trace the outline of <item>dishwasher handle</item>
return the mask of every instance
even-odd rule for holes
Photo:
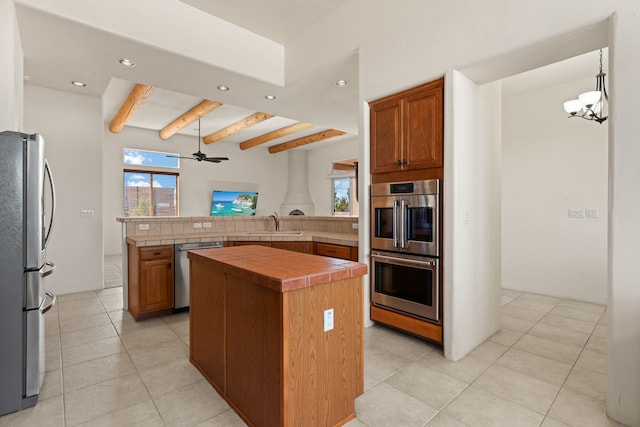
[[[224,246],[220,245],[211,245],[207,246],[189,247],[183,247],[179,246],[178,249],[178,251],[186,251],[204,249],[217,248],[221,248]]]

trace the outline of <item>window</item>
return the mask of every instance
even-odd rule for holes
[[[129,165],[157,166],[177,169],[179,166],[179,154],[173,153],[160,152],[123,148],[123,160],[124,164]]]
[[[331,178],[332,200],[332,214],[335,216],[358,216],[357,187],[357,182],[356,178],[357,170],[354,159],[348,161],[338,162],[334,163]]]
[[[143,216],[178,216],[178,173],[162,172],[155,172],[135,170],[124,170],[124,217]]]

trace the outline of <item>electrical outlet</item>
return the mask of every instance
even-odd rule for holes
[[[202,228],[202,223],[195,222],[197,223],[193,223],[193,228],[196,229]]]
[[[140,229],[138,230],[149,230],[149,224],[139,224],[138,228]]]
[[[211,228],[212,225],[211,222],[205,222],[202,224],[204,228]]]
[[[359,225],[358,223],[352,223],[352,229],[358,229]]]
[[[581,218],[585,218],[585,209],[569,209],[568,212],[568,217],[571,218],[577,219]]]
[[[92,209],[81,209],[80,213],[80,217],[83,218],[93,218],[94,216],[94,210]]]
[[[324,311],[324,331],[326,332],[333,329],[334,327],[334,309],[332,308]]]
[[[599,213],[598,209],[587,209],[586,208],[585,213],[586,218],[599,218]]]

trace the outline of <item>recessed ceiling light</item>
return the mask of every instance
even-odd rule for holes
[[[72,81],[71,84],[72,84],[79,87],[85,87],[86,85],[85,83],[78,81]]]
[[[131,60],[124,58],[119,60],[119,63],[124,66],[132,68],[133,66],[134,68],[136,64]]]
[[[264,97],[268,100],[275,100],[276,98],[276,96],[274,95],[267,95]]]
[[[335,82],[335,85],[339,87],[345,87],[349,85],[349,82],[346,80],[339,80]]]
[[[228,86],[224,85],[218,85],[217,88],[218,90],[223,91],[228,91],[230,88]]]

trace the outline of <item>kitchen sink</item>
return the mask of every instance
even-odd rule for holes
[[[254,231],[248,232],[248,235],[265,236],[299,236],[303,235],[303,231],[299,230],[297,231]]]

